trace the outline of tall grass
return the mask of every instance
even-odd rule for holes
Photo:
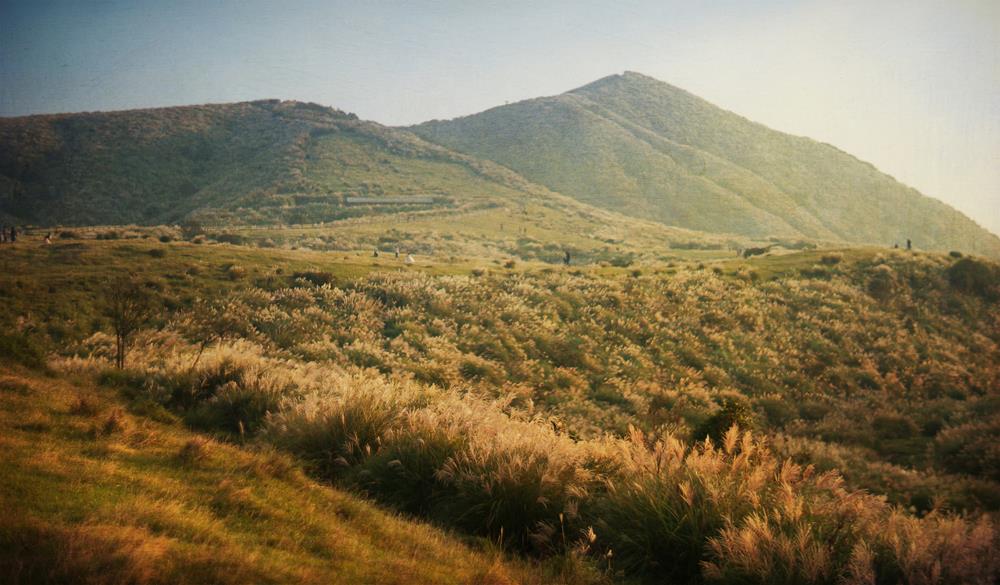
[[[573,440],[544,419],[513,407],[509,401],[489,400],[366,371],[333,368],[294,375],[294,365],[245,352],[233,377],[235,346],[211,347],[193,374],[186,359],[169,359],[133,376],[145,377],[144,388],[213,379],[222,386],[200,404],[210,404],[231,392],[272,394],[276,386],[247,383],[249,371],[266,370],[271,378],[294,384],[265,416],[258,439],[301,457],[317,475],[361,490],[385,504],[523,552],[539,555],[577,555],[583,549],[596,563],[643,579],[685,582],[754,583],[989,583],[1000,575],[997,532],[989,518],[969,519],[935,512],[921,519],[889,505],[881,498],[848,489],[834,472],[820,473],[776,457],[763,440],[734,426],[715,444],[710,440],[689,444],[668,433],[644,433],[634,428],[627,437]],[[160,392],[168,403],[173,393]]]
[[[205,342],[197,311],[137,340],[132,369],[105,376],[135,397],[170,407],[196,425],[259,440],[301,458],[317,476],[354,487],[386,505],[536,556],[587,553],[606,568],[653,581],[744,583],[990,583],[998,578],[998,535],[988,515],[951,515],[932,496],[952,496],[947,489],[912,495],[923,518],[856,488],[859,484],[906,492],[942,484],[894,483],[923,464],[976,475],[985,492],[995,488],[992,437],[998,385],[996,311],[975,295],[964,295],[954,307],[942,259],[913,263],[874,258],[868,264],[839,262],[829,279],[756,284],[707,272],[613,280],[570,274],[430,278],[418,275],[376,274],[345,289],[310,285],[274,291],[252,289],[226,300],[207,322],[225,315],[234,334]],[[57,367],[80,372],[106,370],[109,340],[97,334],[81,348],[85,358],[63,359]],[[747,428],[773,419],[783,426],[775,448]],[[874,294],[868,284],[891,271],[893,295]],[[848,470],[849,486],[831,469],[869,459],[869,467]],[[960,476],[926,475],[942,483]],[[821,473],[807,463],[824,461]]]

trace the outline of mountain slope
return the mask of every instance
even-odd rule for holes
[[[357,119],[355,115],[313,104],[270,100],[244,103],[0,119],[0,221],[48,225],[59,224],[166,223],[194,219],[218,223],[308,223],[405,210],[458,209],[527,199],[563,207],[575,214],[583,208],[577,202],[531,184],[508,169],[430,144],[410,133]]]
[[[937,249],[955,249],[1000,256],[1000,240],[952,208],[903,185],[869,165],[829,145],[777,132],[714,106],[689,93],[640,74],[629,72],[605,78],[562,95],[525,101],[450,121],[433,121],[411,128],[415,133],[433,142],[508,166],[529,179],[585,202],[637,217],[652,218],[667,224],[707,231],[734,232],[753,237],[772,235],[887,244],[912,239],[918,247]]]
[[[208,439],[189,430],[166,411],[146,409],[88,381],[49,376],[5,363],[0,369],[0,458],[4,471],[0,476],[0,581],[13,585],[39,583],[135,584],[184,583],[289,583],[342,584],[369,583],[551,583],[559,580],[537,568],[470,547],[447,533],[376,507],[358,497],[309,479],[292,459],[273,450],[245,448]]]

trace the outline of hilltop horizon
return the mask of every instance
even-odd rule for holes
[[[10,154],[1,166],[6,179],[0,210],[10,221],[60,222],[58,210],[76,209],[72,217],[98,221],[178,221],[185,215],[217,214],[278,205],[295,193],[313,193],[313,201],[328,189],[302,175],[303,168],[340,162],[314,162],[310,144],[337,127],[384,137],[377,140],[413,142],[409,131],[452,151],[501,165],[550,190],[609,211],[698,232],[888,245],[912,239],[924,248],[1000,255],[1000,238],[940,200],[923,195],[841,149],[807,138],[788,135],[723,109],[683,89],[635,71],[609,75],[554,96],[536,97],[446,121],[434,120],[405,129],[359,119],[356,114],[316,103],[272,98],[244,102],[117,111],[55,114],[0,119],[0,146]],[[134,202],[124,205],[107,198],[110,184],[135,185],[137,179],[160,195],[127,194]],[[134,162],[123,166],[113,156],[104,163],[114,172],[79,181],[100,166],[86,157],[106,157],[117,150]],[[345,216],[326,200],[323,215],[295,213],[296,221],[322,221]],[[107,200],[112,217],[90,207],[88,192]],[[164,184],[162,177],[185,169],[188,177]],[[237,189],[224,176],[239,177]],[[64,150],[68,140],[78,145],[73,151]],[[208,164],[213,155],[225,168]],[[67,176],[67,162],[79,168]]]
[[[914,240],[934,249],[953,247],[996,255],[1000,250],[1000,238],[939,199],[929,197],[883,173],[872,164],[834,146],[810,138],[786,134],[715,105],[686,90],[632,70],[607,76],[562,93],[497,106],[479,113],[448,120],[433,120],[408,128],[431,142],[509,167],[534,182],[596,206],[689,229],[732,232],[751,236],[780,235],[869,243],[891,244]]]
[[[479,112],[447,119],[432,119],[411,127],[389,126],[375,120],[365,121],[383,127],[404,130],[408,128],[416,129],[446,123],[452,123],[492,114],[512,106],[537,103],[561,96],[577,95],[618,81],[627,80],[640,83],[657,84],[678,94],[702,102],[715,109],[733,115],[751,125],[773,133],[778,131],[740,115],[729,112],[680,87],[634,70],[626,70],[621,73],[613,73],[552,96],[542,96],[491,107]],[[3,120],[62,118],[76,115],[101,114],[122,114],[179,110],[187,108],[206,108],[244,105],[281,104],[320,108],[329,110],[348,119],[359,119],[357,114],[340,109],[335,106],[305,100],[268,97],[238,102],[170,105],[147,108],[134,108],[119,110],[33,114],[25,116],[0,117]],[[807,137],[784,134],[796,139],[801,139],[827,147],[852,159],[860,164],[876,169],[872,164],[834,145]],[[975,218],[968,217],[976,227],[995,237],[997,233]],[[821,229],[813,236],[838,238],[837,234]],[[906,189],[920,193],[911,186],[900,183]],[[941,202],[941,199],[920,194],[931,200]],[[884,175],[896,183],[900,182],[890,175]],[[510,167],[504,160],[493,160]],[[681,223],[679,227],[692,227]]]
[[[711,5],[641,0],[588,4],[585,9],[566,1],[508,6],[498,11],[467,3],[354,4],[300,0],[280,11],[259,0],[188,6],[180,11],[146,0],[129,3],[32,3],[16,0],[0,6],[0,20],[6,24],[0,47],[0,115],[120,110],[278,98],[333,105],[394,127],[471,114],[499,104],[558,93],[613,72],[639,71],[683,88],[723,108],[792,135],[808,136],[866,160],[904,183],[955,207],[1000,234],[1000,168],[992,163],[1000,152],[1000,126],[996,125],[999,39],[989,24],[997,22],[999,4],[982,0],[943,4],[929,0],[914,0],[904,12],[887,4],[874,6],[810,1],[792,6],[772,0]]]

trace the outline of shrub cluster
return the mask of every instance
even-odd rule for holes
[[[501,402],[357,369],[350,371],[266,356],[260,347],[245,341],[212,346],[200,354],[168,333],[150,334],[138,350],[143,368],[113,375],[131,391],[188,413],[199,424],[233,433],[236,427],[304,460],[316,475],[362,490],[382,503],[494,541],[521,552],[542,556],[581,550],[624,574],[655,580],[737,583],[868,583],[872,582],[991,583],[999,576],[998,534],[987,516],[971,521],[936,511],[919,519],[889,505],[883,499],[846,488],[835,472],[821,472],[775,456],[764,440],[733,425],[716,440],[687,444],[668,431],[644,433],[632,427],[626,436],[574,440],[549,418],[514,407],[513,396]],[[67,359],[63,367],[85,362]]]
[[[859,264],[822,265],[824,280],[794,276],[762,283],[704,271],[622,278],[594,277],[581,272],[485,273],[469,277],[433,277],[415,273],[373,274],[337,289],[324,272],[298,272],[290,276],[292,287],[273,290],[248,289],[210,307],[202,305],[180,316],[174,327],[198,343],[216,331],[231,331],[292,359],[329,362],[344,368],[369,368],[445,388],[468,388],[495,398],[512,394],[518,407],[557,417],[574,436],[624,435],[630,425],[645,431],[669,430],[687,441],[721,436],[732,422],[865,451],[865,457],[920,473],[974,475],[952,478],[966,493],[951,492],[946,503],[957,508],[994,507],[1000,496],[995,463],[987,457],[982,464],[946,464],[943,453],[976,452],[974,435],[952,431],[947,442],[935,442],[938,434],[1000,413],[999,388],[1000,331],[993,304],[972,294],[956,293],[948,274],[954,265],[945,257],[890,257]],[[921,494],[892,491],[866,473],[846,473],[853,486],[882,491],[899,503]]]

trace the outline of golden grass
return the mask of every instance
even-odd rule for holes
[[[111,392],[95,389],[85,382],[43,377],[28,372],[5,370],[0,375],[4,387],[21,390],[0,392],[0,509],[0,581],[12,584],[65,582],[109,584],[126,583],[540,583],[549,580],[541,572],[470,548],[432,528],[390,515],[355,497],[310,481],[287,457],[269,450],[253,451],[200,438],[176,426],[157,423],[124,411]],[[103,432],[108,420],[117,420],[113,433]],[[80,408],[80,395],[86,396],[86,408]]]

